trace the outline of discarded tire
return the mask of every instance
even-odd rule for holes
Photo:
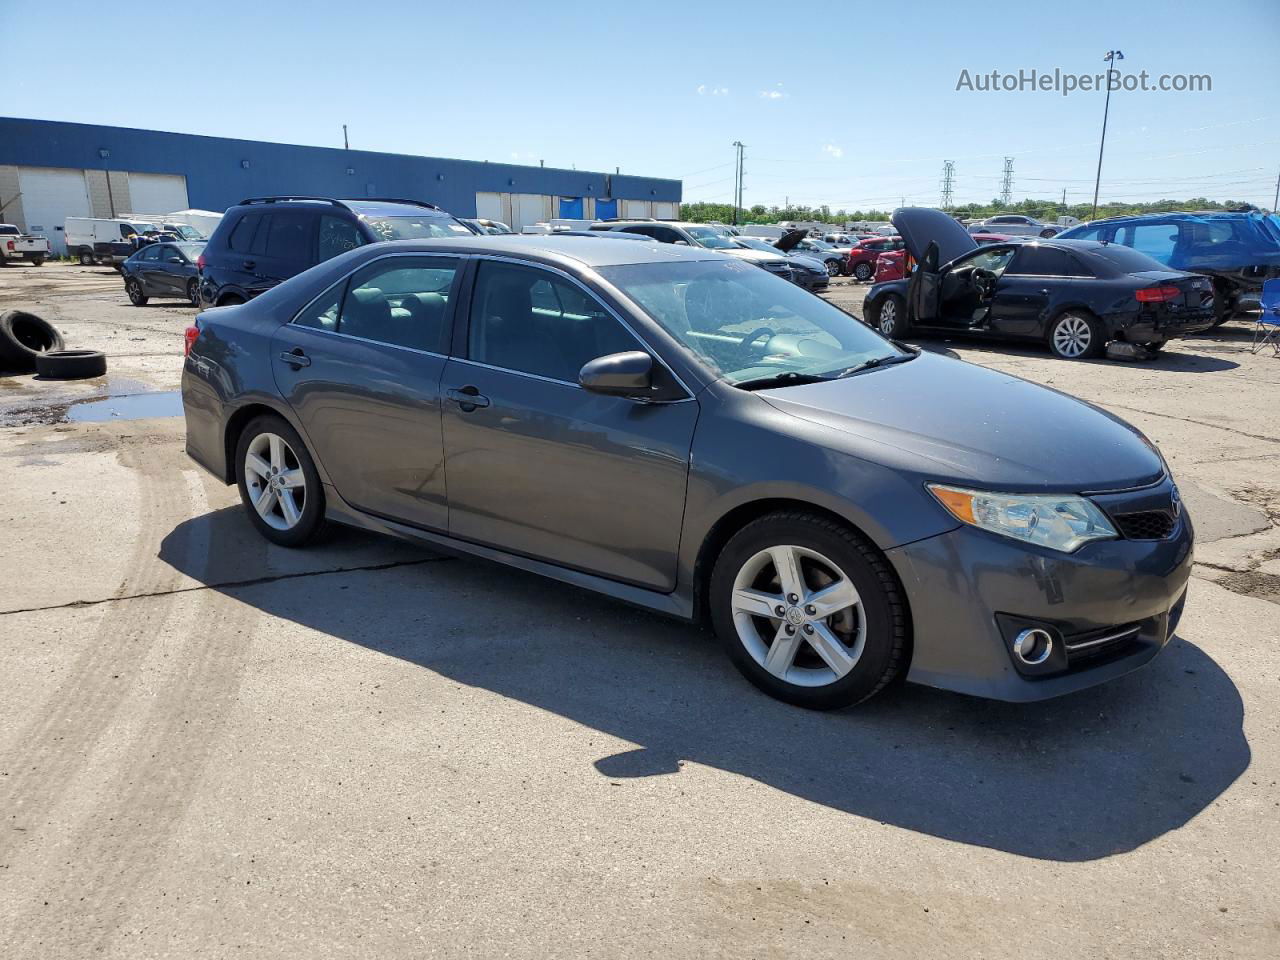
[[[66,380],[82,379],[100,376],[106,374],[106,357],[102,352],[90,350],[59,350],[38,354],[35,359],[36,373],[42,378]]]
[[[63,350],[65,345],[62,337],[53,326],[34,314],[19,310],[11,310],[0,315],[0,368],[21,372],[34,370],[36,358],[43,353]]]

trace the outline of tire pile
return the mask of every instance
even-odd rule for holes
[[[0,315],[0,371],[15,373],[34,372],[43,379],[60,380],[84,379],[104,375],[106,371],[106,358],[102,352],[87,350],[67,350],[61,335],[52,325],[36,315],[22,310],[11,310]]]

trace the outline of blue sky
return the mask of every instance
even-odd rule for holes
[[[986,201],[998,194],[1004,156],[1014,157],[1014,196],[1092,198],[1103,93],[956,91],[961,72],[1102,71],[1106,49],[1124,50],[1126,71],[1212,76],[1212,92],[1113,93],[1101,199],[1138,200],[1201,195],[1271,206],[1280,160],[1280,5],[1272,0],[967,4],[826,2],[642,3],[551,2],[279,3],[230,0],[178,5],[114,5],[73,0],[41,5],[0,0],[0,44],[6,114],[318,145],[341,145],[341,124],[350,125],[352,146],[385,151],[578,167],[684,179],[686,201],[731,199],[733,140],[747,143],[746,203],[791,201],[848,208],[938,202],[942,161],[955,160],[955,202]]]

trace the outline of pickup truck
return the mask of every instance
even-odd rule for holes
[[[12,259],[26,259],[36,266],[41,266],[50,255],[50,244],[46,237],[25,235],[16,226],[9,224],[0,224],[0,266]]]

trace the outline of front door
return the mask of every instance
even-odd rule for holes
[[[482,258],[478,263],[470,309],[465,355],[449,360],[441,386],[445,399],[443,417],[449,499],[449,532],[454,537],[667,592],[674,587],[691,443],[699,406],[690,398],[668,403],[646,403],[587,392],[576,382],[582,365],[598,356],[646,348],[605,306],[577,282],[550,270]]]
[[[1014,256],[998,282],[991,308],[990,326],[992,330],[1009,336],[1038,337],[1045,335],[1050,302],[1056,291],[1059,299],[1071,299],[1063,291],[1079,282],[1081,270],[1072,256],[1059,248],[1030,243],[1017,248]]]
[[[335,285],[276,334],[272,342],[271,355],[277,385],[297,415],[309,444],[341,498],[363,511],[442,532],[447,526],[439,387],[451,325],[451,312],[460,262],[457,258],[390,254],[365,265],[351,277]]]

